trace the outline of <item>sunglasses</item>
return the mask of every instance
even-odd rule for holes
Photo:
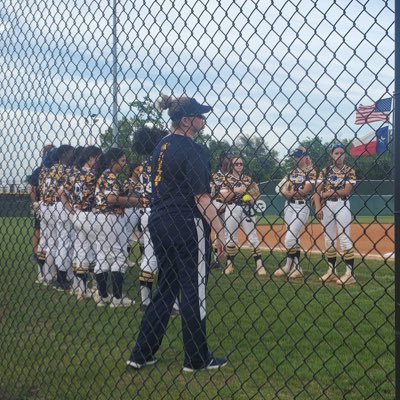
[[[234,165],[237,166],[242,166],[245,165],[241,162],[235,162]]]
[[[344,145],[340,144],[334,144],[332,147],[332,151],[333,151],[338,148],[340,148],[344,150],[345,150],[345,149]]]
[[[192,115],[187,115],[187,117],[199,118],[203,120],[207,119],[206,118],[204,115],[200,114],[190,114]]]

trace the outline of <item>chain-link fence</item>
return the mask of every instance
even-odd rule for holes
[[[329,2],[305,0],[212,2],[156,1],[4,1],[0,16],[2,91],[1,109],[0,276],[0,399],[118,399],[133,398],[192,399],[386,399],[395,398],[393,141],[394,89],[394,2],[374,0]]]

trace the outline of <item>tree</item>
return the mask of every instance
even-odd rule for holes
[[[352,147],[351,141],[345,139],[341,142],[346,148],[347,154],[345,163],[355,168],[357,180],[387,180],[392,178],[393,162],[392,144],[390,141],[388,150],[381,154],[372,156],[364,156],[354,157],[350,156],[350,151]],[[305,147],[309,153],[315,167],[318,172],[330,163],[330,151],[332,144],[331,142],[323,143],[319,137],[312,138],[308,138],[300,143]],[[294,167],[294,162],[290,157],[281,162],[283,170],[287,172]]]
[[[257,182],[265,182],[279,177],[283,174],[278,158],[278,151],[269,149],[265,142],[264,138],[260,136],[241,134],[236,140],[234,145],[232,146],[231,151],[238,154],[243,158],[245,165],[245,173],[249,175]]]
[[[133,134],[136,129],[147,124],[152,124],[161,129],[165,129],[165,123],[160,112],[155,106],[149,96],[146,96],[142,102],[138,100],[131,103],[130,105],[133,116],[130,117],[124,116],[121,120],[117,121],[118,137],[117,142],[117,147],[124,149],[129,163],[136,162],[144,162],[144,156],[135,153],[132,149]],[[108,127],[104,133],[100,135],[101,145],[102,149],[105,150],[109,149],[113,143],[113,134],[112,127]]]
[[[313,162],[314,168],[319,171],[326,166],[329,161],[329,146],[327,143],[323,143],[320,137],[317,136],[313,138],[308,138],[304,140],[300,143],[307,151],[310,157]],[[281,162],[282,166],[282,169],[287,173],[295,167],[294,160],[289,155]]]
[[[389,146],[389,149],[383,153],[373,156],[349,157],[349,164],[353,165],[356,171],[357,179],[360,180],[389,180],[393,179],[393,155],[392,150]]]
[[[211,163],[213,172],[219,168],[219,160],[221,153],[227,151],[240,156],[244,159],[247,174],[251,176],[255,181],[260,182],[281,178],[294,167],[293,159],[287,156],[280,160],[277,151],[269,149],[265,142],[264,137],[252,135],[248,136],[243,134],[236,138],[234,144],[224,139],[219,140],[208,134],[201,133],[195,140],[208,148],[211,156]],[[144,162],[144,156],[135,153],[132,149],[133,132],[138,128],[150,123],[161,129],[166,129],[165,122],[160,111],[156,107],[150,97],[146,96],[142,101],[136,100],[130,104],[132,115],[124,117],[117,122],[118,134],[118,141],[117,145],[125,150],[129,162]],[[392,142],[390,142],[388,151],[376,156],[365,156],[353,158],[348,155],[346,163],[355,167],[358,180],[386,180],[392,178],[393,162]],[[318,172],[330,162],[330,150],[332,143],[328,142],[324,143],[319,136],[304,139],[301,143],[307,150]],[[101,147],[105,150],[110,148],[113,142],[111,126],[101,136]],[[342,141],[349,153],[352,145],[347,139]]]

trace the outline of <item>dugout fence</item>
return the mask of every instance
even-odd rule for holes
[[[0,109],[1,143],[0,244],[0,399],[198,399],[398,399],[398,356],[395,347],[398,336],[398,278],[395,269],[395,231],[398,238],[398,143],[398,83],[394,76],[400,62],[394,51],[399,35],[393,1],[376,0],[319,2],[308,0],[210,2],[98,0],[91,1],[5,1],[0,12],[2,91]],[[168,130],[172,121],[155,106],[161,94],[190,97],[213,107],[195,141],[210,154],[211,171],[210,192],[223,224],[227,259],[218,261],[204,250],[199,257],[199,265],[207,264],[207,272],[199,276],[199,288],[207,281],[206,312],[208,347],[216,354],[227,358],[227,365],[218,370],[184,371],[182,323],[193,316],[181,286],[155,364],[138,369],[127,365],[143,319],[157,292],[158,275],[146,217],[152,195],[148,191],[146,166],[153,147],[138,135],[142,128]],[[128,160],[120,172],[111,158],[108,165],[98,163],[111,148],[120,148]],[[133,182],[128,180],[130,168],[143,166]],[[344,152],[345,164],[334,163],[335,151]],[[170,226],[171,232],[183,231],[184,227]],[[190,331],[195,341],[200,331]],[[108,167],[116,176],[105,176]],[[79,208],[88,197],[88,208]],[[251,186],[242,173],[257,184]],[[202,301],[196,303],[203,316]],[[234,191],[243,184],[245,192]]]

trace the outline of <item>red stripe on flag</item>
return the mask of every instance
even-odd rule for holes
[[[376,153],[376,141],[373,141],[366,144],[364,144],[351,148],[350,153],[351,156],[366,156],[375,155]]]
[[[375,105],[369,106],[363,106],[361,105],[357,108],[356,113],[356,117],[355,124],[362,124],[378,122],[383,121],[385,122],[389,120],[389,114],[380,112],[374,112],[375,108]]]

